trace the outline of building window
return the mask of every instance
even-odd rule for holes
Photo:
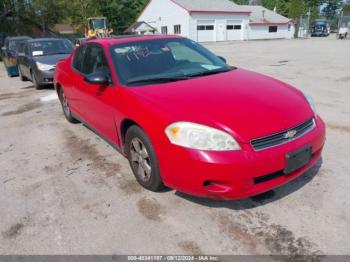
[[[227,30],[241,30],[241,25],[227,25]]]
[[[278,31],[278,27],[276,26],[269,26],[269,33],[274,33]]]
[[[198,27],[197,25],[197,30],[200,31],[202,31],[206,30],[210,31],[214,30],[214,25],[199,25]]]
[[[174,34],[181,34],[181,25],[174,25]]]
[[[161,34],[166,35],[168,34],[168,30],[167,26],[162,26],[161,29]]]

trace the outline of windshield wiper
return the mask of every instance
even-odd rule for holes
[[[186,76],[174,76],[172,77],[163,77],[145,78],[132,80],[127,82],[127,84],[140,84],[155,83],[159,83],[174,82],[184,80],[186,80],[190,78]]]
[[[204,76],[216,74],[232,71],[232,70],[236,69],[235,67],[231,67],[229,68],[213,70],[210,70],[194,74],[188,75],[188,77],[193,77]]]
[[[45,54],[48,55],[52,55],[67,54],[71,54],[67,52],[69,51],[64,51],[66,52],[63,51],[61,52],[50,52]]]

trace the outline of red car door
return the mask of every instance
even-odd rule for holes
[[[85,95],[80,92],[79,88],[84,79],[84,76],[82,72],[82,68],[86,47],[87,46],[83,45],[78,48],[75,52],[70,66],[72,70],[69,70],[69,76],[66,78],[70,80],[65,83],[65,93],[69,100],[69,105],[73,112],[79,115],[77,116],[84,117],[84,112],[83,99],[82,95]]]
[[[115,113],[116,89],[111,82],[109,86],[104,86],[88,83],[83,80],[79,82],[79,86],[77,91],[79,96],[81,99],[81,104],[84,120],[95,130],[106,138],[113,142],[118,143],[117,134],[115,126]],[[110,69],[103,47],[97,44],[87,44],[82,69],[82,74],[87,75],[97,72],[104,72],[110,79]]]

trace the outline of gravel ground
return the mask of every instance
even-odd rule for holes
[[[52,88],[36,91],[30,82],[21,82],[18,78],[8,78],[1,63],[0,71],[0,254],[297,254],[315,255],[324,254],[350,254],[350,178],[349,174],[350,118],[350,41],[341,41],[332,37],[325,39],[263,41],[207,44],[208,48],[227,58],[230,64],[267,74],[306,90],[315,98],[319,113],[327,124],[327,140],[322,163],[298,179],[267,194],[242,201],[219,202],[191,197],[171,190],[161,193],[146,192],[136,183],[126,160],[106,143],[83,125],[71,125],[64,118]]]

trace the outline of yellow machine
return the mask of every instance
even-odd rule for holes
[[[106,18],[102,17],[96,17],[92,18],[88,18],[86,32],[85,31],[85,36],[88,38],[100,38],[109,37],[113,31],[112,29],[108,29],[106,23]]]

